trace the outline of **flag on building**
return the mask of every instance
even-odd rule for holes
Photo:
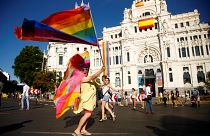
[[[135,3],[135,7],[139,7],[144,6],[144,4],[143,0],[140,1]]]
[[[138,25],[139,29],[144,29],[154,27],[154,18],[148,18],[144,19],[140,19],[138,22]]]
[[[110,63],[109,58],[110,60],[109,53],[109,45],[108,41],[104,41],[102,42],[102,46],[103,60],[104,64],[106,68],[105,72],[104,70],[104,75],[110,76],[110,69],[109,65]]]

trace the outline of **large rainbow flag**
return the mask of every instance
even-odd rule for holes
[[[45,42],[53,41],[81,43],[92,45],[97,45],[97,38],[95,33],[94,26],[91,16],[90,11],[90,9],[86,7],[80,7],[75,9],[63,11],[55,13],[44,19],[40,22],[37,21],[24,19],[24,21],[22,27],[18,27],[15,31],[15,33],[16,37],[22,40],[47,41]],[[63,35],[65,37],[62,39]]]
[[[103,60],[105,67],[106,65],[106,70],[104,71],[104,75],[110,76],[110,69],[109,65],[110,63],[109,58],[110,60],[109,55],[109,45],[108,41],[103,41],[102,44]]]
[[[67,69],[64,74],[64,77],[59,87],[55,90],[54,101],[54,102],[56,106],[56,118],[58,118],[62,116],[65,112],[78,104],[78,98],[80,93],[80,89],[81,81],[84,76],[83,72],[81,70],[85,67],[89,67],[90,65],[89,56],[89,52],[85,52],[81,55],[77,54],[70,58]]]
[[[17,27],[15,33],[15,34],[18,39],[25,40],[41,41],[46,42],[64,42],[77,43],[88,44],[92,44],[86,41],[76,37],[72,35],[70,35],[55,29],[47,25],[34,20],[29,20],[25,18],[23,22],[22,27]]]

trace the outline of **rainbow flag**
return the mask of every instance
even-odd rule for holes
[[[48,25],[57,30],[59,30],[67,34],[72,35],[76,37],[84,40],[90,43],[92,43],[92,45],[97,45],[97,40],[94,28],[94,25],[91,16],[89,8],[83,7],[82,8],[78,8],[76,9],[59,12],[55,13],[51,15],[45,19],[41,21],[43,23]]]
[[[152,18],[145,18],[147,19],[142,19],[138,21],[138,25],[139,29],[144,29],[154,27],[154,19]]]
[[[103,60],[105,67],[106,65],[106,70],[104,71],[104,75],[110,76],[110,70],[109,63],[110,65],[109,56],[109,45],[108,41],[103,41],[102,44]]]
[[[85,73],[81,72],[82,68],[86,67],[90,65],[90,62],[84,60],[88,60],[89,56],[89,52],[85,52],[81,55],[77,54],[70,58],[67,69],[64,74],[64,77],[59,87],[55,90],[54,101],[54,102],[56,106],[56,118],[58,118],[62,116],[65,112],[73,107],[77,106],[79,101],[78,100],[79,95],[80,93],[80,89],[81,81],[83,78]]]
[[[69,35],[65,33],[55,29],[45,24],[38,22],[34,20],[29,20],[25,18],[23,22],[22,27],[17,27],[15,31],[15,34],[18,39],[23,40],[44,41],[42,42],[69,42],[73,43],[74,42],[84,44],[92,44],[88,42],[71,35]]]
[[[24,19],[24,21],[22,25],[22,27],[17,27],[15,30],[15,34],[18,39],[23,40],[28,40],[39,41],[48,42],[52,41],[59,42],[82,43],[82,44],[97,45],[97,38],[95,32],[94,27],[89,8],[86,6],[80,8],[59,12],[55,13],[51,15],[45,19],[40,22],[33,20]]]

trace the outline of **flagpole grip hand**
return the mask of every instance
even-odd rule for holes
[[[106,67],[104,66],[103,65],[101,69],[102,71],[102,72],[106,70]]]

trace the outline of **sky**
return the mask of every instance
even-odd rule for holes
[[[29,18],[27,19],[33,20],[40,21],[53,13],[60,11],[73,9],[76,1],[79,5],[81,2],[81,0],[0,0],[0,68],[4,71],[10,74],[10,80],[15,80],[19,81],[17,77],[14,75],[14,71],[11,66],[14,64],[14,60],[19,54],[22,49],[27,45],[31,45],[38,46],[42,51],[47,50],[47,42],[22,41],[16,38],[14,34],[14,28],[17,26],[21,26],[24,18]],[[98,38],[102,37],[102,32],[104,27],[113,27],[118,26],[123,19],[123,13],[125,8],[131,8],[133,0],[82,0],[86,3],[90,3],[91,10],[94,23],[97,35]],[[191,12],[195,9],[199,9],[198,10],[200,14],[200,18],[201,22],[210,22],[210,0],[166,0],[169,12],[173,15],[187,12]]]

